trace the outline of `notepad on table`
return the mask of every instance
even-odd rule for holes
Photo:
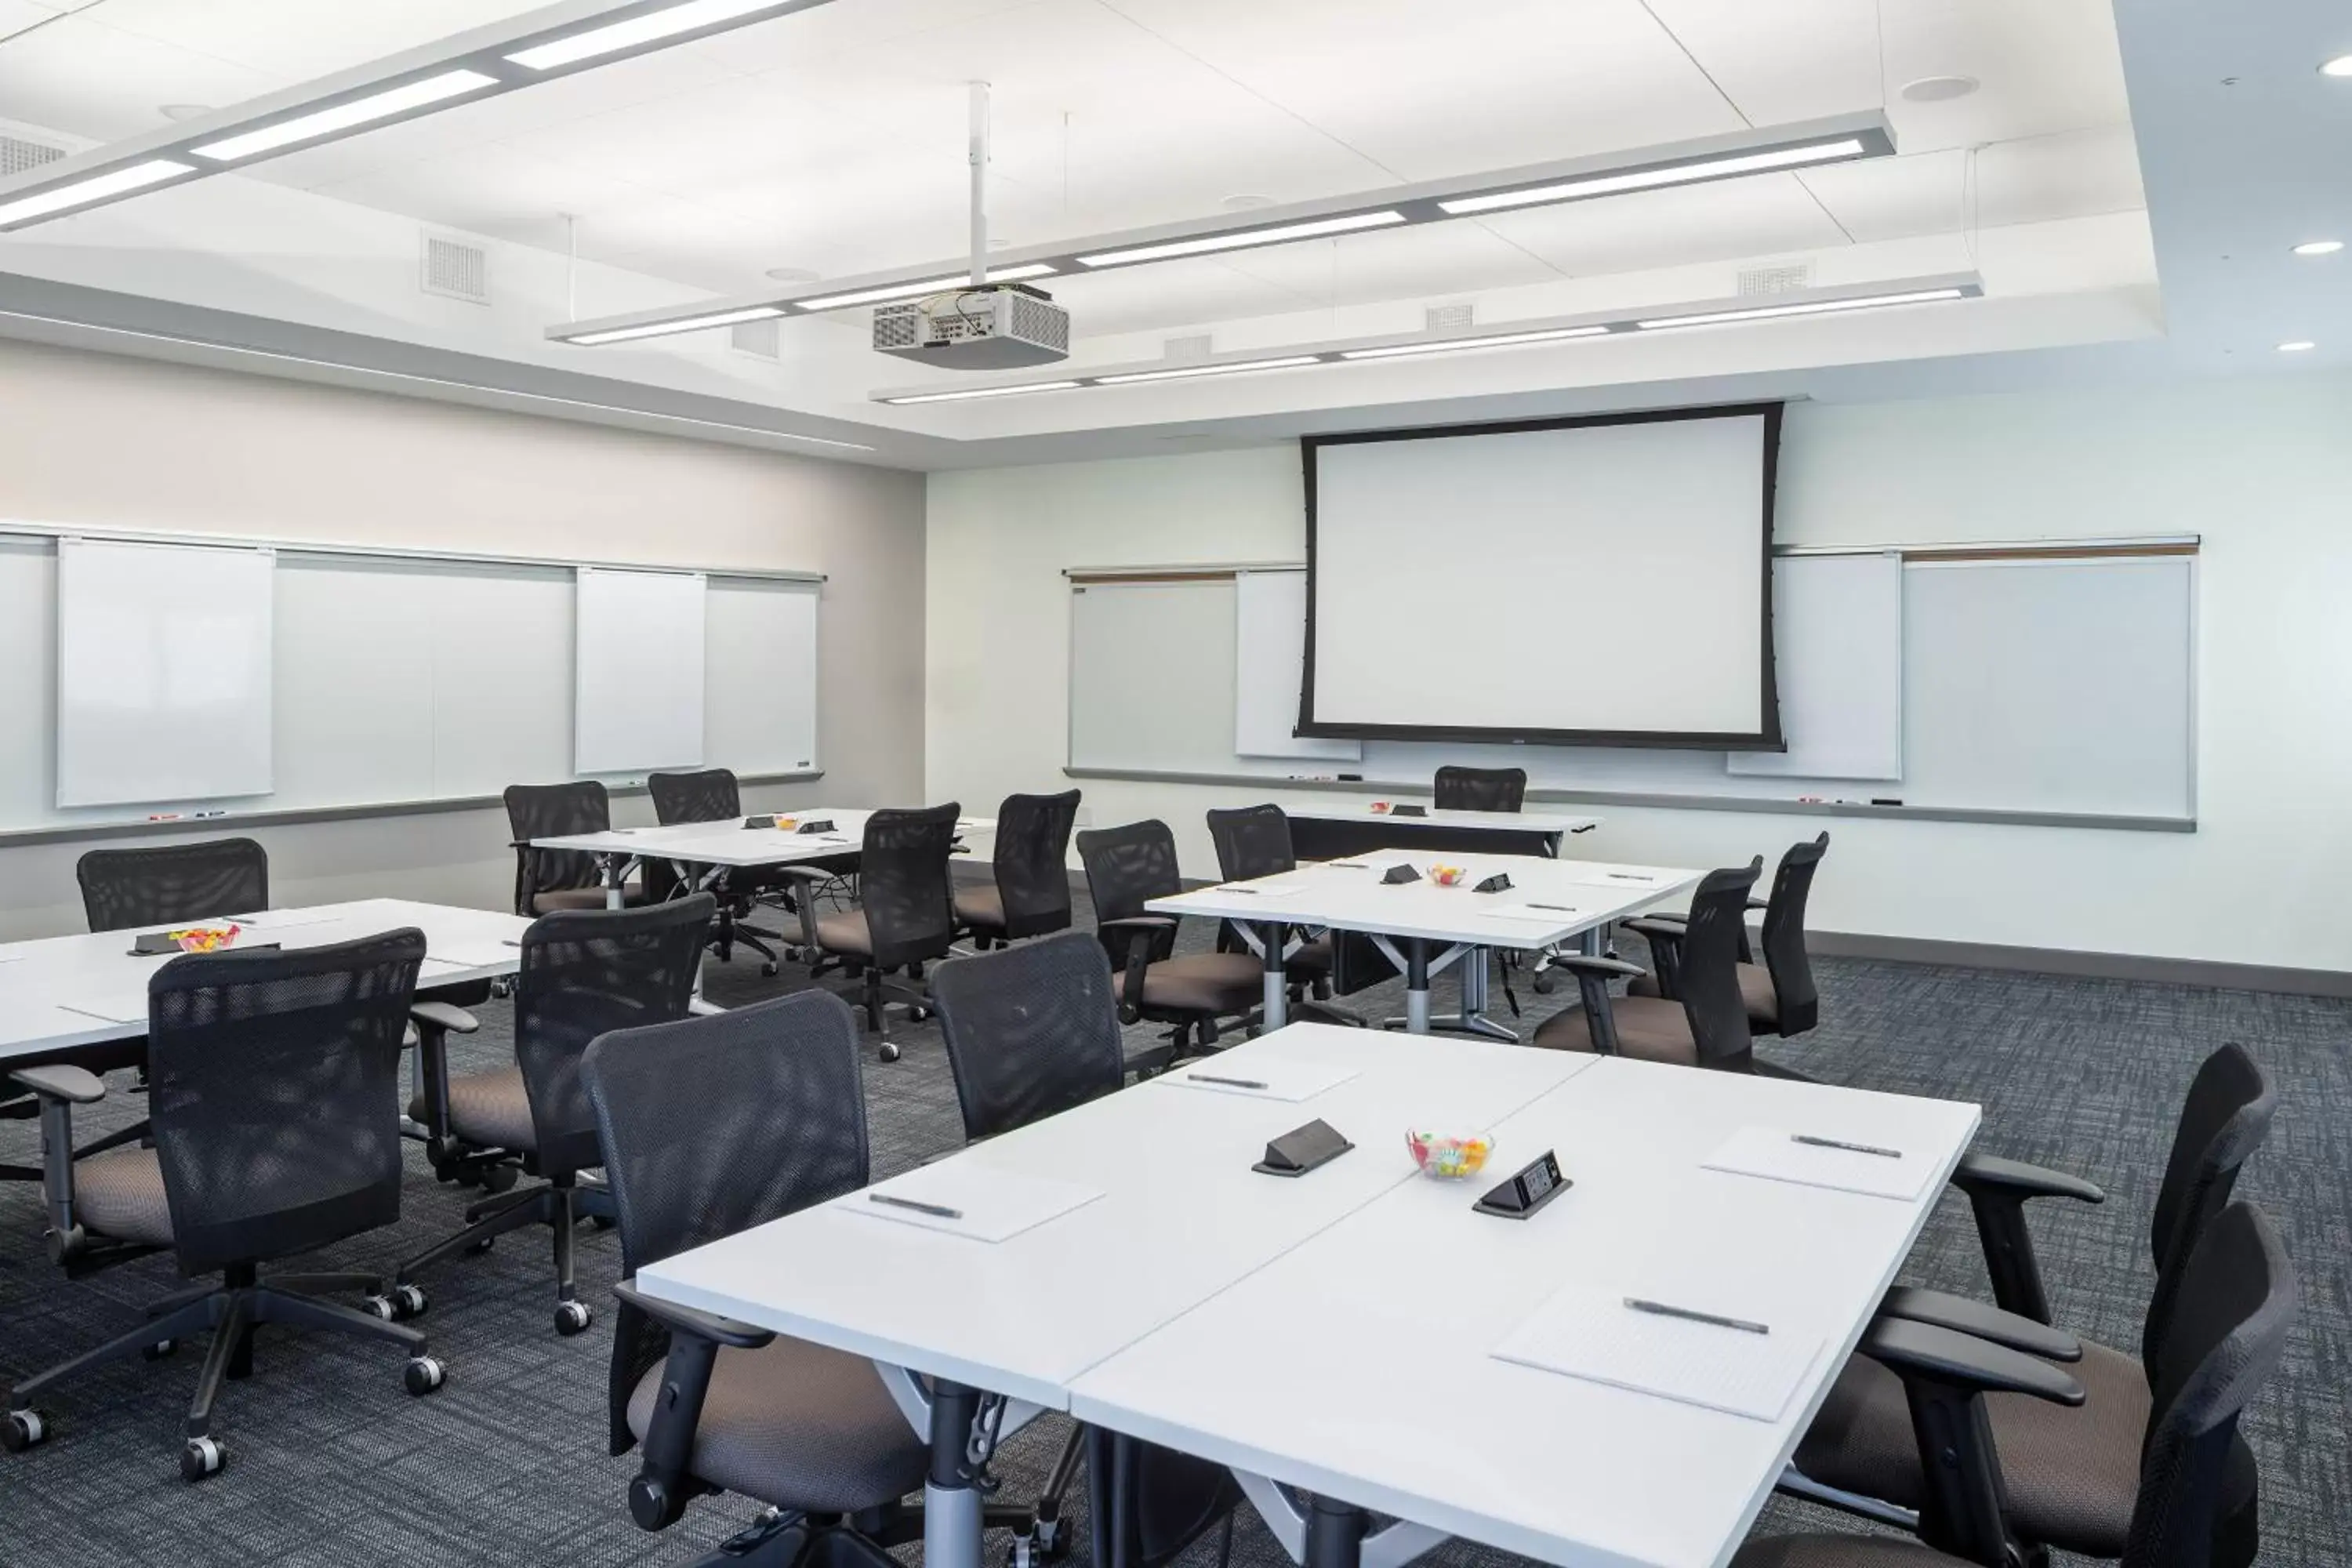
[[[1530,903],[1489,906],[1476,912],[1491,917],[1551,926],[1557,926],[1590,918],[1591,911],[1563,904]]]
[[[1305,1101],[1360,1076],[1356,1068],[1322,1063],[1258,1058],[1228,1064],[1213,1058],[1163,1074],[1154,1081],[1166,1085],[1286,1102]]]
[[[935,1230],[986,1243],[1000,1243],[1084,1206],[1101,1197],[1101,1191],[1076,1183],[1003,1171],[965,1161],[951,1161],[909,1172],[887,1183],[835,1200],[835,1207],[873,1218]]]
[[[1551,1297],[1489,1352],[1495,1359],[1763,1421],[1778,1421],[1823,1348],[1823,1335],[1783,1323],[1767,1323],[1763,1333],[1633,1310],[1624,1303],[1629,1293],[1570,1287]],[[1684,1302],[1677,1296],[1676,1304],[1728,1317],[1754,1320],[1736,1303],[1712,1300]]]
[[[1236,894],[1273,899],[1294,897],[1306,890],[1306,885],[1297,881],[1264,880],[1257,881],[1220,884],[1209,890],[1222,894]]]
[[[1701,1163],[1706,1169],[1905,1201],[1916,1200],[1935,1173],[1930,1162],[1918,1153],[1903,1152],[1892,1140],[1840,1127],[1816,1129],[1748,1127],[1733,1133]],[[1878,1152],[1828,1147],[1803,1140],[1824,1137],[1886,1152]]]
[[[58,1005],[64,1010],[102,1022],[117,1024],[144,1024],[149,1018],[148,996],[142,988],[139,992],[80,997]]]
[[[259,931],[274,931],[308,926],[337,923],[348,918],[343,910],[266,910],[229,917],[242,926]]]
[[[520,946],[509,946],[495,939],[474,938],[461,941],[433,942],[428,939],[428,961],[466,968],[495,968],[519,965],[520,955]]]

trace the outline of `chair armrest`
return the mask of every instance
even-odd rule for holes
[[[1669,916],[1641,916],[1621,921],[1618,924],[1649,938],[1677,942],[1687,935],[1687,922],[1680,918]]]
[[[1119,1013],[1123,1023],[1132,1024],[1139,1020],[1146,976],[1150,963],[1151,938],[1161,931],[1176,931],[1179,923],[1174,918],[1159,916],[1136,916],[1100,921],[1097,929],[1104,937],[1123,939],[1123,974],[1119,996]]]
[[[2072,1334],[1965,1297],[1907,1286],[1896,1286],[1888,1291],[1878,1308],[1880,1315],[1948,1330],[2048,1361],[2070,1363],[2082,1359],[2082,1342]]]
[[[1950,1183],[1973,1196],[1979,1192],[2011,1196],[2022,1200],[2046,1196],[2064,1197],[2093,1205],[2104,1203],[2104,1191],[2097,1184],[2070,1173],[2007,1158],[1971,1152],[1962,1156]]]
[[[747,1350],[762,1348],[775,1340],[776,1332],[666,1301],[645,1294],[629,1282],[622,1281],[613,1287],[617,1299],[673,1331],[728,1347]]]
[[[428,1000],[413,1003],[409,1016],[420,1024],[443,1032],[470,1035],[479,1029],[478,1020],[463,1009],[450,1004]]]
[[[1769,906],[1769,900],[1755,897],[1751,895],[1746,901],[1746,909],[1752,911],[1768,910]]]
[[[1146,915],[1098,921],[1098,929],[1105,931],[1136,932],[1177,930],[1179,921],[1175,917]]]
[[[833,874],[812,866],[789,864],[772,868],[782,877],[800,885],[800,896],[790,900],[798,915],[802,943],[808,954],[821,954],[824,951],[818,936],[814,895],[818,888],[833,879]]]
[[[2005,1310],[2046,1324],[2053,1318],[2023,1205],[2037,1197],[2062,1196],[2094,1204],[2104,1202],[2104,1194],[2095,1184],[2069,1174],[1997,1156],[1971,1153],[1962,1157],[1951,1182],[1969,1197],[1996,1304]]]
[[[1645,972],[1639,966],[1621,960],[1574,952],[1556,952],[1550,955],[1550,964],[1576,975],[1585,1022],[1595,1053],[1611,1056],[1618,1053],[1612,999],[1608,988],[1611,978],[1638,976]]]
[[[1899,1373],[1909,1385],[1914,1380],[1974,1393],[2016,1393],[2072,1407],[2084,1405],[2086,1395],[2080,1383],[2070,1373],[2046,1361],[1943,1327],[1882,1316],[1866,1327],[1857,1350]]]
[[[104,1098],[106,1089],[102,1079],[83,1068],[68,1064],[52,1064],[14,1070],[9,1076],[12,1082],[45,1099],[73,1104],[91,1104]]]
[[[1642,967],[1625,961],[1574,952],[1554,952],[1549,956],[1553,966],[1569,970],[1580,977],[1591,974],[1605,980],[1611,977],[1637,977],[1646,973]]]

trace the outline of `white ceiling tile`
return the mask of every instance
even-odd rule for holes
[[[1965,224],[1966,153],[1949,149],[1823,168],[1801,175],[1803,182],[1859,244],[1955,230]]]
[[[1761,126],[1878,108],[1882,101],[1877,44],[1877,0],[1653,0],[1648,6],[1749,121]]]
[[[1843,247],[1847,237],[1793,175],[1774,174],[1684,189],[1653,192],[1606,201],[1573,203],[1488,218],[1494,228],[1570,276],[1620,273],[1696,263]]]
[[[68,16],[0,43],[0,100],[10,118],[97,140],[116,140],[154,130],[167,123],[158,110],[170,102],[230,103],[277,86],[266,74],[214,57],[113,29],[83,16]]]
[[[34,4],[29,0],[0,0],[0,42],[28,28],[55,19],[61,13],[45,5]]]
[[[107,0],[98,16],[110,27],[269,72],[289,84],[338,71],[541,7],[546,0],[334,0],[324,4],[301,0]]]
[[[535,157],[509,147],[488,145],[371,174],[324,187],[320,193],[334,198],[412,216],[429,222],[524,243],[561,249],[564,242],[560,213],[585,214],[639,202],[653,194],[580,167]],[[530,189],[539,200],[526,208],[513,202],[512,192],[521,188]]]
[[[1293,311],[1316,302],[1282,285],[1246,273],[1220,259],[1196,258],[1154,268],[1047,280],[1041,285],[1073,311],[1073,334],[1080,341],[1139,332],[1196,327],[1219,321]]]
[[[1038,0],[834,0],[831,4],[719,34],[683,47],[707,56],[734,70],[756,72],[803,65],[845,52],[887,46],[910,67],[940,66],[954,69],[952,58],[942,58],[932,37],[942,29],[985,17],[1005,17],[1005,29],[1028,37],[1035,24],[1017,16],[1036,5]]]
[[[2130,118],[2110,0],[1885,0],[1887,109],[1903,152],[1919,152],[2007,141],[2094,126],[2127,124]],[[1918,105],[1900,99],[1901,86],[1924,77],[1972,76],[1982,85],[1969,97]]]
[[[1559,276],[1554,268],[1476,222],[1454,222],[1234,253],[1223,259],[1236,270],[1283,286],[1310,303],[1336,305],[1551,281]]]

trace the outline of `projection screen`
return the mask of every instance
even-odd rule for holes
[[[1305,438],[1308,577],[1307,637],[1298,733],[1311,736],[1765,750],[1781,747],[1769,621],[1773,498],[1781,405],[1770,405]]]

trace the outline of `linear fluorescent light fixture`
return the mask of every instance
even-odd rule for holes
[[[1091,385],[1114,385],[1193,378],[1301,367],[1324,363],[1320,354],[1309,353],[1245,361],[1192,365],[1183,367],[1101,375],[1088,378]]]
[[[1358,213],[1298,223],[1280,225],[1078,256],[1074,258],[1083,266],[1097,268],[1170,259],[1336,236],[1408,223],[1405,214],[1391,209]]]
[[[1440,201],[1437,205],[1450,216],[1460,216],[1701,183],[1751,174],[1853,160],[1869,154],[1868,145],[1860,138],[1850,137],[1815,143],[1770,149],[1715,159],[1703,159],[1517,189],[1494,192]]]
[[[587,347],[735,325],[745,322],[779,317],[785,311],[775,306],[761,306],[724,310],[668,322],[594,332],[570,341]]]
[[[901,300],[969,286],[969,270],[961,273],[787,301],[795,311],[814,312]],[[1043,262],[988,269],[985,278],[989,284],[1024,281],[1056,274],[1056,268]],[[584,339],[569,339],[577,343]]]
[[[500,85],[499,79],[468,69],[456,69],[214,142],[197,144],[189,150],[195,155],[224,163],[366,126]]]
[[[1058,380],[1019,384],[964,389],[888,397],[882,400],[893,405],[907,405],[1002,397],[1024,394],[1076,389],[1084,384],[1076,380]]]
[[[1968,297],[1967,289],[1955,286],[1886,294],[1742,308],[1636,320],[1633,324],[1637,331],[1652,331],[1797,317],[1958,300]]]
[[[1543,330],[1492,334],[1447,340],[1390,344],[1341,352],[1338,356],[1342,361],[1365,361],[1475,351],[1608,335],[1612,329],[1603,323]]]
[[[681,4],[537,45],[504,56],[509,62],[538,72],[625,51],[632,51],[719,24],[750,20],[761,13],[782,10],[789,0],[690,0]]]
[[[113,198],[197,172],[192,165],[159,158],[35,193],[0,205],[0,229],[8,228]]]

